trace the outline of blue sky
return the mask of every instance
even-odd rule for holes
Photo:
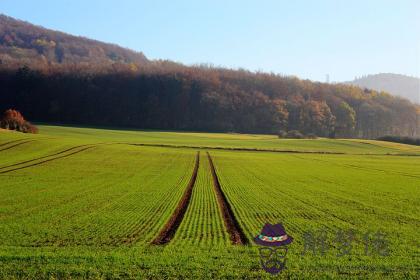
[[[332,81],[352,80],[355,76],[384,72],[388,72],[420,76],[420,1],[357,0],[347,1],[300,1],[230,0],[192,1],[90,0],[0,0],[0,12],[45,27],[116,44],[143,52],[150,59],[169,59],[186,64],[205,63],[234,68],[242,68],[293,75],[314,80],[325,81],[327,73]]]

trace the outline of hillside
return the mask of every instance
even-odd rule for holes
[[[281,130],[297,130],[305,134],[314,134],[325,137],[354,137],[373,138],[385,135],[413,136],[419,134],[420,109],[408,101],[390,95],[349,85],[317,83],[297,78],[265,73],[200,66],[189,67],[169,61],[149,61],[141,54],[117,46],[53,31],[4,16],[0,16],[0,89],[0,113],[11,108],[22,112],[29,121],[100,126],[129,127],[149,129],[259,133],[277,133]]]
[[[117,63],[130,64],[138,66],[147,62],[146,58],[142,53],[123,48],[116,45],[101,42],[81,37],[74,36],[33,25],[29,23],[0,14],[0,64],[12,66],[25,64],[33,68],[41,68],[50,65],[74,64],[109,65]]]
[[[0,279],[209,279],[354,279],[382,280],[391,279],[418,279],[418,249],[419,177],[420,147],[379,141],[343,139],[281,140],[273,136],[257,135],[111,130],[39,125],[40,134],[0,133],[0,259]],[[255,254],[259,247],[252,241],[266,223],[274,224],[280,222],[287,224],[287,232],[294,240],[287,259],[289,267],[277,278],[258,268],[261,259]],[[320,231],[324,237],[326,254],[311,252],[308,234],[317,239]],[[163,244],[155,242],[175,218],[179,221]],[[343,243],[351,237],[351,252],[341,257]],[[241,233],[241,243],[235,240],[238,229]],[[228,216],[236,222],[229,227]],[[377,246],[384,252],[373,250]]]
[[[420,79],[418,78],[397,74],[387,73],[382,73],[380,74],[364,76],[347,83],[365,88],[372,89],[378,91],[385,91],[397,96],[405,98],[415,103],[420,104]]]

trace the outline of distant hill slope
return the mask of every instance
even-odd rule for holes
[[[415,103],[420,104],[420,79],[418,78],[397,74],[387,73],[380,73],[382,74],[370,75],[359,78],[347,83],[358,86],[364,88],[372,89],[378,91],[385,91],[397,96],[405,98]]]
[[[81,65],[85,64],[110,65],[117,63],[136,65],[140,65],[145,63],[149,60],[140,52],[136,52],[113,44],[109,44],[52,30],[41,27],[0,14],[0,64],[12,65],[15,64],[41,67],[44,65],[76,64]]]

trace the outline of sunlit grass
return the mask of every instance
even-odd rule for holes
[[[417,278],[418,270],[417,254],[420,202],[420,184],[419,157],[386,154],[417,154],[418,148],[413,146],[368,140],[284,140],[268,135],[251,135],[109,130],[45,126],[41,126],[39,135],[0,131],[0,278],[141,278],[230,278],[271,278],[260,267],[256,245],[238,246],[231,245],[221,218],[213,189],[208,161],[203,150],[196,184],[185,216],[173,240],[167,246],[154,246],[150,243],[173,212],[190,178],[197,148],[177,148],[127,145],[123,143],[165,144],[179,146],[223,147],[330,152],[340,152],[345,154],[315,154],[209,150],[213,158],[222,187],[243,230],[250,241],[259,232],[264,223],[283,223],[295,240],[290,247],[287,268],[281,276],[298,279],[321,277],[340,278],[344,277],[373,278]],[[326,228],[331,249],[325,256],[302,255],[304,231]],[[390,240],[390,255],[386,257],[364,255],[361,236],[368,231],[380,231],[387,234]],[[338,229],[353,229],[358,235],[352,255],[344,258],[337,258],[333,239]]]

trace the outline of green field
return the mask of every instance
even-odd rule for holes
[[[261,269],[257,247],[252,241],[265,223],[283,223],[288,233],[294,237],[287,256],[287,268],[276,277],[288,279],[346,278],[367,279],[420,279],[420,147],[370,140],[323,139],[311,140],[283,140],[271,135],[257,135],[114,130],[49,126],[44,125],[37,136],[0,130],[0,279],[77,279],[148,278],[157,279],[274,278]],[[201,151],[197,176],[187,210],[172,240],[164,246],[151,244],[174,212],[191,177],[197,151]],[[233,245],[226,229],[213,186],[212,177],[206,151],[212,156],[222,189],[233,212],[249,243],[242,245]],[[388,242],[388,255],[365,253],[365,244],[372,245],[372,238],[365,240],[364,234],[384,233]],[[308,232],[326,233],[326,254],[305,251],[305,236]],[[351,253],[338,257],[339,246],[335,239],[339,231],[354,231]]]

